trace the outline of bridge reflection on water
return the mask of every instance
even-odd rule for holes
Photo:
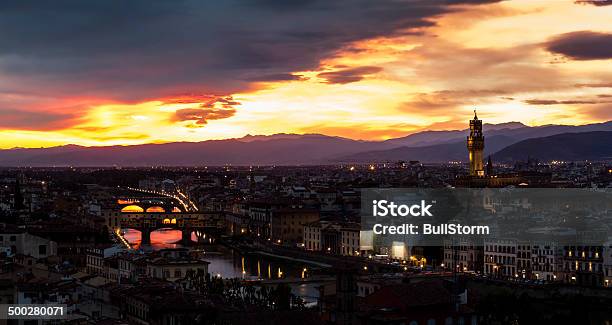
[[[257,256],[244,255],[232,249],[217,245],[205,246],[206,254],[205,260],[210,262],[209,273],[227,278],[240,278],[248,280],[254,280],[258,279],[267,280],[283,279],[288,280],[294,279],[298,282],[304,277],[308,277],[314,271],[313,266],[294,262],[289,263],[281,260],[273,260]],[[156,250],[167,248],[176,248],[181,247],[181,230],[161,229],[151,233],[151,249]],[[307,302],[314,303],[319,295],[317,287],[322,283],[312,282],[310,283],[296,283],[290,285],[294,294],[301,297]],[[132,229],[124,229],[124,238],[137,250],[140,246],[140,232]],[[192,240],[196,240],[195,234],[191,234]]]
[[[157,250],[165,248],[174,248],[181,247],[180,243],[182,234],[180,230],[168,229],[159,229],[151,233],[151,245],[150,245],[153,250]],[[123,237],[136,249],[140,248],[141,242],[141,235],[140,231],[132,229],[124,229],[123,232],[124,233]],[[195,234],[191,233],[191,240],[196,241]]]

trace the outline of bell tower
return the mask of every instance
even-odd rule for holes
[[[470,176],[484,176],[483,159],[484,141],[484,137],[482,131],[482,120],[479,120],[476,113],[476,110],[474,110],[474,119],[469,121],[470,133],[467,138],[467,147],[469,155],[469,172]]]

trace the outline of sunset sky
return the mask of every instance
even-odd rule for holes
[[[612,120],[612,1],[527,0],[523,1],[433,0],[331,0],[115,1],[9,1],[0,2],[0,148],[50,146],[67,144],[104,145],[194,141],[240,137],[248,134],[317,133],[378,141],[423,130],[463,129],[476,107],[480,117],[489,123],[519,121],[529,125],[558,124],[582,124]]]

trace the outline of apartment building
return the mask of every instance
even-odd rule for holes
[[[324,251],[332,254],[348,256],[360,255],[360,228],[359,224],[352,222],[317,221],[304,225],[304,247],[306,250],[319,251]]]

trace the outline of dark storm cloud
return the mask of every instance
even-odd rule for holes
[[[332,83],[343,84],[360,81],[361,80],[368,75],[374,74],[380,72],[383,68],[372,66],[365,66],[363,67],[352,68],[329,72],[324,72],[317,75],[320,78],[325,79],[326,83]]]
[[[487,3],[500,2],[504,0],[497,0],[493,1],[489,0],[445,0],[444,2],[448,4],[453,4],[457,5],[464,4],[485,4]]]
[[[262,76],[260,80],[290,80],[289,72],[317,68],[319,61],[354,41],[384,35],[391,35],[406,29],[432,25],[432,17],[456,9],[448,3],[479,3],[484,1],[441,1],[417,0],[395,1],[345,0],[332,1],[322,0],[286,1],[282,0],[174,1],[151,1],[147,0],[119,1],[94,0],[90,1],[64,0],[50,2],[10,0],[0,3],[0,90],[19,91],[23,88],[57,96],[85,96],[109,98],[124,101],[134,101],[168,96],[179,93],[227,94],[247,89],[256,76]]]
[[[549,41],[546,46],[548,51],[566,56],[573,59],[578,60],[612,59],[612,34],[606,33],[601,33],[589,31],[579,31],[563,34],[558,36]]]
[[[257,82],[262,82],[283,81],[302,80],[306,79],[302,76],[289,73],[279,73],[275,74],[269,74],[252,76],[244,78],[243,80]]]

